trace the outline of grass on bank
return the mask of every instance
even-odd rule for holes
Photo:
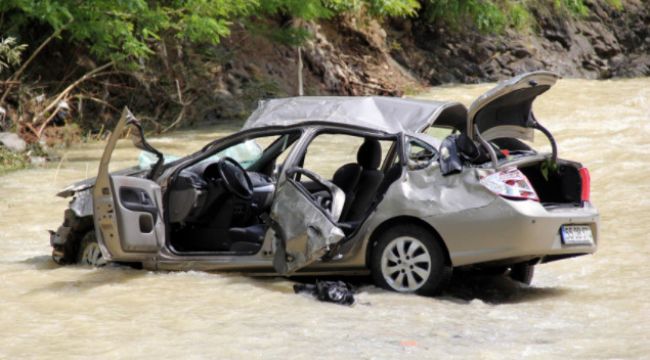
[[[30,164],[29,158],[24,154],[15,153],[0,145],[0,175],[3,175],[8,172],[16,170],[23,169],[29,166]]]

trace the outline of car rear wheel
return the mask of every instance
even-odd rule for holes
[[[83,238],[80,244],[78,254],[78,263],[82,265],[92,266],[97,267],[101,267],[106,265],[106,261],[103,257],[98,242],[97,242],[94,230],[92,231],[88,231]]]
[[[451,267],[445,264],[445,258],[444,251],[440,243],[432,233],[420,227],[410,225],[402,225],[391,228],[381,235],[372,251],[371,268],[373,279],[377,285],[393,291],[426,295],[438,294],[446,284],[451,274]]]

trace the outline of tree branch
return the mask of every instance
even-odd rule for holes
[[[63,99],[76,87],[83,82],[91,78],[102,75],[100,72],[108,68],[113,65],[113,62],[111,61],[90,71],[77,80],[71,84],[55,97],[46,108],[39,113],[35,118],[36,119],[42,118],[44,114],[54,109],[62,99]],[[40,126],[37,134],[37,138],[40,139],[45,128],[51,121],[56,113],[57,112],[53,112]]]

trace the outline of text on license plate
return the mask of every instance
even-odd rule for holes
[[[563,225],[561,228],[561,234],[562,242],[566,245],[588,245],[593,244],[593,237],[591,227],[587,225]]]

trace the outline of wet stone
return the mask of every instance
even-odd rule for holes
[[[0,132],[0,145],[1,145],[10,150],[17,153],[23,152],[26,150],[27,146],[26,142],[15,133],[4,132]]]

